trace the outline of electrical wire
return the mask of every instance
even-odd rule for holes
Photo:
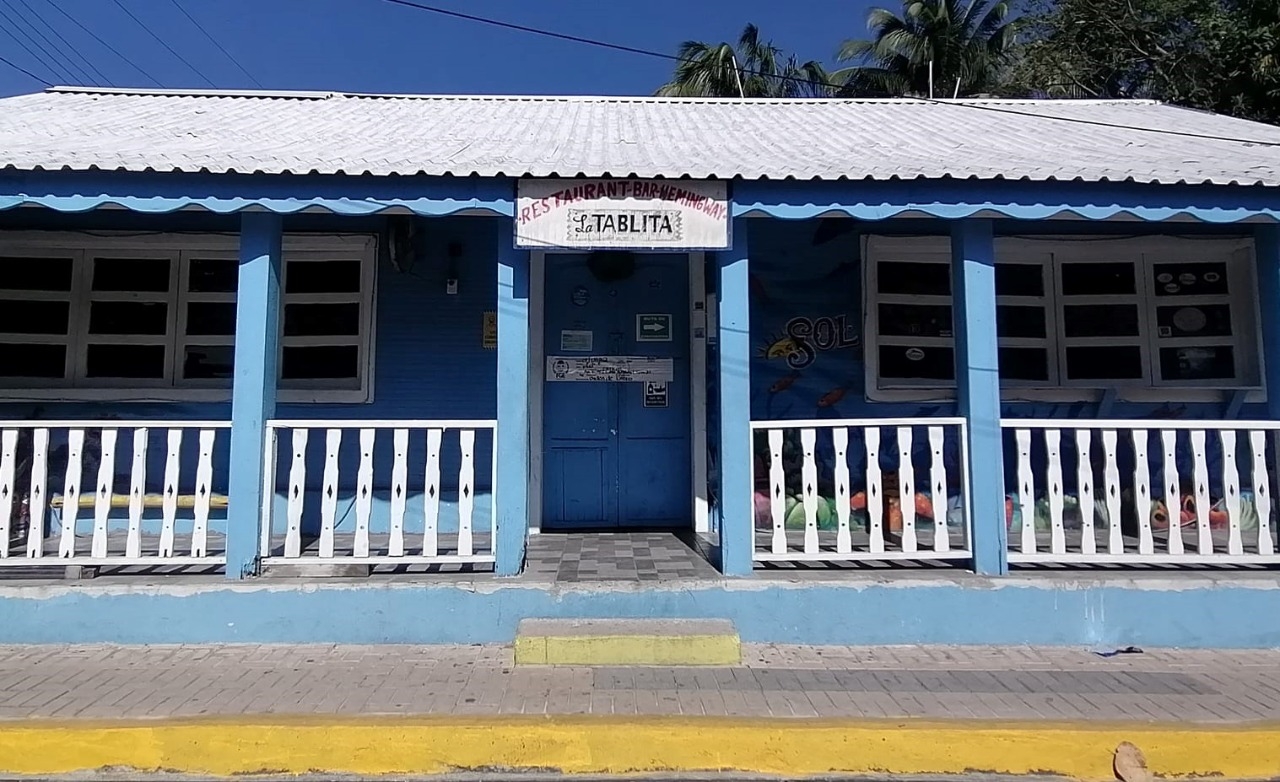
[[[44,45],[43,49],[52,59],[56,59],[61,67],[65,65],[67,73],[73,78],[80,79],[82,84],[97,84],[89,73],[75,62],[45,34],[40,29],[31,19],[23,15],[21,11],[10,3],[9,8],[28,30],[40,38]],[[35,14],[25,0],[17,0],[28,12],[43,22],[42,18]]]
[[[114,4],[126,14],[139,26],[174,56],[202,79],[211,87],[215,87],[213,81],[184,57],[127,8],[121,0],[113,0]]]
[[[20,27],[9,14],[10,8],[6,5],[0,3],[0,15],[10,26],[5,30],[13,40],[22,48],[58,81],[69,82],[74,80],[62,71],[61,65],[52,60],[40,47],[31,36]],[[18,37],[19,32],[27,42]]]
[[[163,83],[94,32],[59,5],[58,0],[47,0],[48,4],[106,48],[135,70],[147,78],[159,87],[164,87]]]
[[[387,3],[448,17],[559,40],[682,63],[686,60],[676,55],[533,27],[429,5],[411,0],[381,0]],[[1270,147],[1280,147],[1280,141],[1276,141],[1222,136],[1169,129],[1134,126],[1076,117],[1054,116],[968,101],[953,101],[930,98],[914,98],[921,101],[952,107],[972,109],[1023,116],[1041,120],[1055,121],[1121,130],[1161,134],[1196,139]],[[743,68],[738,68],[741,73],[769,77],[793,83],[839,90],[843,86],[828,82]]]
[[[117,86],[81,52],[79,48],[71,44],[38,10],[28,3],[28,0],[18,0],[28,12],[47,28],[61,43],[67,50],[72,53],[96,76],[98,81],[113,87]],[[88,72],[84,70],[86,78],[90,78]],[[55,46],[51,41],[49,46]]]
[[[259,88],[264,87],[204,26],[183,7],[179,0],[171,0],[172,3],[210,42],[248,78]]]
[[[47,87],[52,86],[50,82],[38,76],[34,73],[0,55],[0,62],[24,74]]]

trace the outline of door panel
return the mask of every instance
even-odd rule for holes
[[[673,381],[667,384],[665,406],[653,406],[661,395],[648,395],[651,405],[646,407],[645,383],[549,382],[544,385],[544,526],[549,529],[579,526],[684,526],[690,522],[691,493],[688,259],[686,255],[637,255],[635,273],[625,280],[602,284],[587,270],[585,255],[548,255],[546,260],[545,355],[584,356],[633,355],[673,359]],[[657,342],[640,339],[639,315],[670,316],[669,339]]]

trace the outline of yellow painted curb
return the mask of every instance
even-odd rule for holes
[[[1053,773],[1091,782],[1112,780],[1111,755],[1121,740],[1138,744],[1155,773],[1166,777],[1219,776],[1231,779],[1262,779],[1280,776],[1280,724],[1221,727],[1197,725],[1023,723],[773,719],[572,717],[388,718],[353,716],[342,718],[257,718],[100,723],[31,721],[0,723],[0,773],[54,775],[106,768],[227,776],[258,773],[432,774],[469,770],[556,771],[571,774],[728,771],[793,777],[829,774],[956,774],[979,771],[1007,774]]]
[[[604,634],[600,635],[551,636],[535,635],[517,637],[514,647],[516,665],[586,665],[609,666],[650,665],[657,666],[715,666],[738,665],[741,661],[741,645],[739,636],[728,634],[686,635],[621,635]]]

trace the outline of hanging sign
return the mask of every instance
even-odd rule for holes
[[[607,179],[560,180],[520,179],[517,186],[515,246],[530,249],[566,248],[581,249],[657,249],[716,250],[730,247],[730,213],[726,183],[722,181]]]
[[[645,381],[644,386],[643,408],[664,408],[668,407],[668,383],[659,381]]]
[[[548,356],[547,360],[546,377],[547,381],[630,382],[653,381],[667,382],[673,379],[673,359],[630,356]]]

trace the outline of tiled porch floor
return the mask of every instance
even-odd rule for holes
[[[710,562],[711,543],[691,533],[677,533],[668,531],[628,532],[581,532],[545,533],[532,536],[529,541],[524,578],[537,581],[578,582],[595,581],[664,581],[682,579],[718,579],[721,575]]]

